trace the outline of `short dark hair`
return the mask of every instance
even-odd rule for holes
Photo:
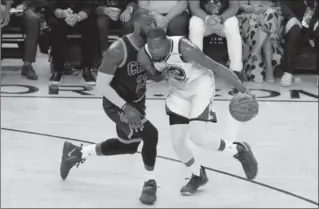
[[[166,32],[163,28],[159,27],[157,27],[149,29],[146,35],[147,39],[158,39],[158,38],[162,40],[165,40],[167,38],[166,33]]]
[[[142,18],[148,17],[152,17],[152,13],[148,10],[146,9],[140,8],[135,11],[133,13],[131,18],[132,22],[136,22],[140,20]]]

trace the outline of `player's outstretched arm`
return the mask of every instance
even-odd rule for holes
[[[98,71],[96,85],[97,90],[106,98],[114,104],[120,108],[122,108],[126,103],[126,101],[121,98],[117,93],[110,85],[116,71],[121,64],[124,58],[124,48],[121,42],[119,41],[115,41],[103,54],[103,59]]]
[[[139,51],[138,56],[138,62],[147,72],[150,77],[150,79],[155,80],[153,81],[159,82],[165,79],[163,75],[158,71],[155,68],[151,59],[150,58],[147,54],[145,50],[145,48],[141,48],[143,49]]]
[[[181,46],[180,51],[184,59],[189,62],[194,62],[199,64],[211,70],[217,74],[219,76],[223,78],[230,84],[236,88],[239,92],[245,93],[247,90],[243,84],[238,78],[231,70],[219,63],[213,60],[206,55],[189,40],[185,38],[183,38],[181,44]]]

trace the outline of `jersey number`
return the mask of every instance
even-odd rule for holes
[[[141,75],[140,74],[137,78],[137,82],[136,93],[139,93],[140,90],[145,87],[147,78],[147,75],[145,74]]]

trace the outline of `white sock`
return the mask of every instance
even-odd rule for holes
[[[145,169],[145,176],[147,180],[155,180],[155,172],[153,171],[149,171]]]
[[[82,158],[84,158],[84,159],[88,157],[89,156],[97,156],[96,151],[96,144],[92,144],[94,145],[89,145],[85,147],[83,147],[81,151],[82,153]]]
[[[199,121],[192,121],[190,124],[190,140],[200,147],[212,150],[226,151],[234,155],[238,153],[237,146],[236,144],[233,144],[233,142],[229,142],[222,139],[218,135],[214,134],[212,134],[206,131],[205,122]]]
[[[196,161],[195,161],[189,166],[187,167],[193,172],[191,173],[197,176],[200,176],[200,170],[201,168],[199,164],[198,165]],[[192,160],[194,160],[193,158]]]
[[[238,153],[237,146],[237,145],[232,142],[227,141],[223,140],[225,143],[225,147],[223,151],[225,151],[231,153],[232,155],[236,155]]]

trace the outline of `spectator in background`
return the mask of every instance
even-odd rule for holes
[[[296,0],[292,1],[286,0],[280,0],[281,7],[285,22],[285,42],[284,53],[282,63],[282,69],[284,73],[281,79],[281,85],[286,87],[292,85],[294,78],[293,76],[294,72],[294,67],[297,53],[299,49],[301,43],[302,37],[302,31],[306,32],[311,31],[314,25],[310,26],[309,24],[314,22],[312,18],[316,18],[317,14],[315,15],[308,15],[314,13],[310,12],[312,11],[317,7],[314,0]]]
[[[13,2],[13,0],[6,0],[4,3],[6,4],[4,5],[1,4],[1,28],[7,25],[8,25],[8,24],[10,20],[10,9]]]
[[[65,61],[65,51],[67,43],[67,35],[70,31],[74,32],[74,29],[81,34],[81,49],[82,55],[81,66],[83,78],[87,84],[92,85],[95,83],[95,79],[91,73],[91,68],[95,59],[97,42],[96,44],[97,35],[96,20],[93,14],[94,6],[93,0],[87,0],[83,1],[75,0],[50,0],[52,10],[51,17],[48,24],[51,26],[51,34],[52,38],[51,42],[52,50],[52,59],[54,67],[54,72],[50,79],[50,83],[60,83],[63,74]]]
[[[314,28],[315,32],[315,44],[317,56],[316,57],[316,62],[317,78],[317,86],[319,86],[319,22],[318,20],[315,24]]]
[[[281,42],[281,36],[283,29],[283,17],[280,13],[280,8],[275,2],[269,1],[246,0],[240,2],[240,13],[238,17],[240,24],[240,29],[243,40],[244,71],[248,79],[257,82],[263,82],[265,74],[265,80],[270,83],[274,83],[274,68],[280,64],[282,51]]]
[[[317,80],[317,86],[319,86],[319,1],[317,0],[315,0],[314,5],[314,13],[310,22],[310,26],[309,26],[314,32],[314,40],[316,51],[316,62]]]
[[[230,69],[233,70],[240,79],[243,80],[241,72],[243,68],[242,57],[242,41],[239,29],[239,25],[238,20],[236,16],[239,10],[239,1],[235,0],[216,0],[212,1],[206,0],[190,0],[189,2],[192,15],[193,15],[190,20],[189,31],[189,39],[203,51],[203,40],[204,36],[207,36],[212,34],[216,34],[225,38],[226,36],[228,53],[230,61]]]
[[[12,26],[17,26],[21,27],[21,29],[26,35],[24,46],[23,65],[21,69],[21,74],[27,78],[33,80],[37,80],[38,78],[34,69],[32,65],[36,60],[37,49],[38,41],[40,30],[40,24],[41,20],[40,16],[36,12],[37,8],[45,5],[45,1],[33,0],[34,1],[16,0],[9,0],[5,3],[7,4],[7,9],[5,13],[5,16],[3,25],[7,25],[10,20],[10,14],[9,9],[14,8],[18,11],[11,15]]]
[[[152,11],[158,27],[162,27],[167,29],[167,36],[187,36],[188,32],[189,19],[189,15],[187,11],[188,4],[187,0],[180,0],[162,1],[142,0],[138,0],[138,4],[140,8],[143,8]]]
[[[137,3],[136,0],[97,0],[97,7],[96,12],[98,16],[97,19],[97,23],[99,31],[99,38],[101,50],[102,52],[108,48],[108,38],[110,26],[112,22],[117,23],[115,24],[120,24],[123,29],[123,35],[133,32],[133,27],[131,21],[131,15],[137,7]]]

